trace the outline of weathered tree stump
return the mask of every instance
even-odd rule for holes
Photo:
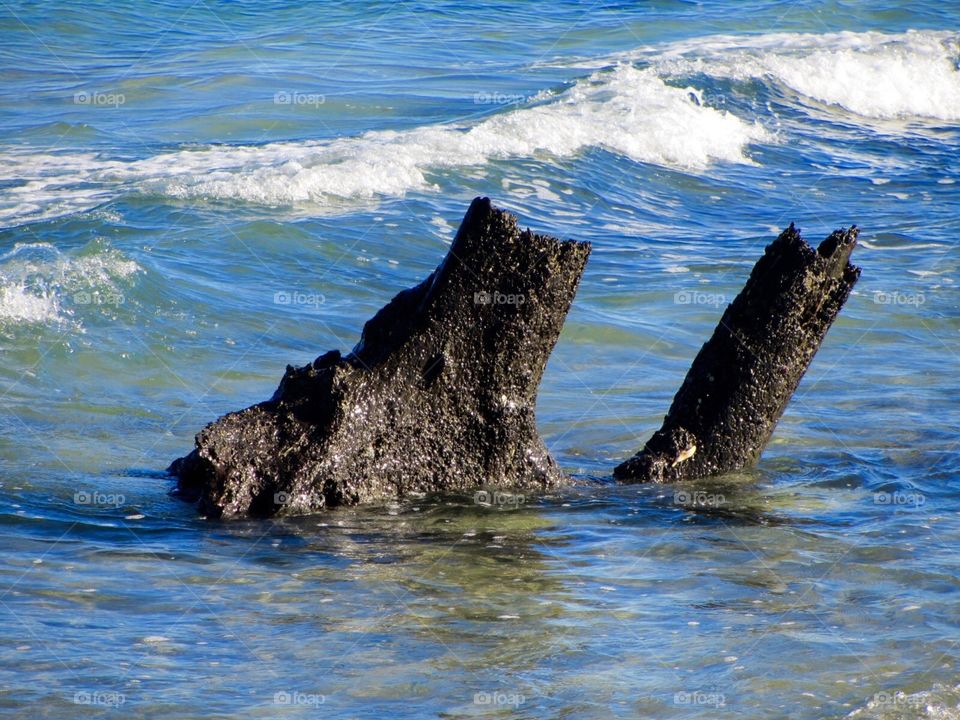
[[[334,506],[439,491],[460,491],[483,486],[543,490],[567,482],[537,433],[534,411],[538,385],[576,291],[591,245],[521,232],[514,216],[492,207],[488,198],[478,198],[472,203],[444,261],[424,282],[399,294],[366,323],[359,344],[344,358],[335,349],[300,369],[289,366],[272,399],[218,419],[198,433],[194,451],[170,465],[182,495],[199,501],[201,511],[212,516],[299,514]]]
[[[834,232],[814,251],[791,224],[766,250],[764,256],[757,262],[745,287],[725,311],[711,339],[700,350],[673,401],[662,427],[653,435],[640,452],[614,469],[614,477],[621,482],[660,482],[699,478],[745,467],[756,462],[825,335],[859,277],[861,269],[848,263],[858,235],[857,226]]]

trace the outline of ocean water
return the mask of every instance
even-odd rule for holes
[[[0,713],[10,717],[335,718],[960,718],[960,251],[960,6],[956,2],[868,0],[578,2],[89,2],[11,2],[0,5]],[[586,482],[557,495],[491,509],[467,497],[429,498],[272,521],[208,521],[172,496],[163,469],[216,416],[269,397],[286,367],[355,344],[364,321],[400,290],[424,278],[442,258],[470,199],[485,194],[536,231],[593,242],[594,252],[539,394],[540,432],[565,470]],[[691,361],[769,241],[791,221],[815,244],[837,227],[859,224],[862,277],[797,392],[760,464],[748,472],[680,486],[615,486],[609,473],[657,428]],[[689,509],[681,494],[699,492],[718,500],[713,511]]]

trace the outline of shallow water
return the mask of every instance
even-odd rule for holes
[[[960,718],[958,554],[960,535],[958,200],[960,10],[945,2],[678,2],[642,4],[328,3],[321,9],[283,3],[151,3],[36,4],[16,3],[0,9],[0,349],[0,533],[0,714],[70,718],[111,711],[156,718],[357,717]],[[211,522],[170,496],[162,468],[190,448],[194,432],[218,415],[270,396],[285,367],[355,343],[364,321],[398,291],[424,278],[442,258],[470,198],[487,194],[535,230],[593,242],[593,255],[540,392],[538,420],[550,450],[584,486],[495,510],[458,496],[264,522]],[[768,242],[793,220],[813,243],[841,225],[860,224],[862,279],[805,377],[759,466],[747,473],[676,487],[615,487],[608,474],[657,427],[695,354]],[[719,507],[694,512],[681,495],[700,492]]]

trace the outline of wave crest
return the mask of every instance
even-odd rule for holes
[[[85,307],[114,306],[124,303],[123,282],[142,269],[136,263],[99,241],[95,241],[78,255],[65,254],[49,243],[18,243],[8,252],[0,256],[0,324],[51,323],[63,323]]]

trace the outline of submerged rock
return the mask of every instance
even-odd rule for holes
[[[699,478],[741,468],[756,462],[825,335],[859,277],[861,269],[848,263],[858,235],[857,226],[834,232],[814,251],[791,224],[766,250],[764,256],[757,262],[745,287],[725,311],[711,339],[701,348],[672,404],[662,426],[638,453],[615,469],[614,477],[623,482],[659,482]]]
[[[476,198],[471,205],[445,259],[429,277],[414,288],[403,291],[366,323],[359,344],[345,357],[334,349],[301,368],[288,367],[272,399],[220,418],[198,433],[194,451],[170,465],[182,496],[199,501],[201,511],[212,516],[299,514],[334,506],[436,491],[459,491],[485,486],[543,490],[567,482],[537,433],[534,411],[537,391],[548,357],[560,333],[590,252],[590,244],[558,240],[519,229],[515,217],[493,207],[487,198]]]

